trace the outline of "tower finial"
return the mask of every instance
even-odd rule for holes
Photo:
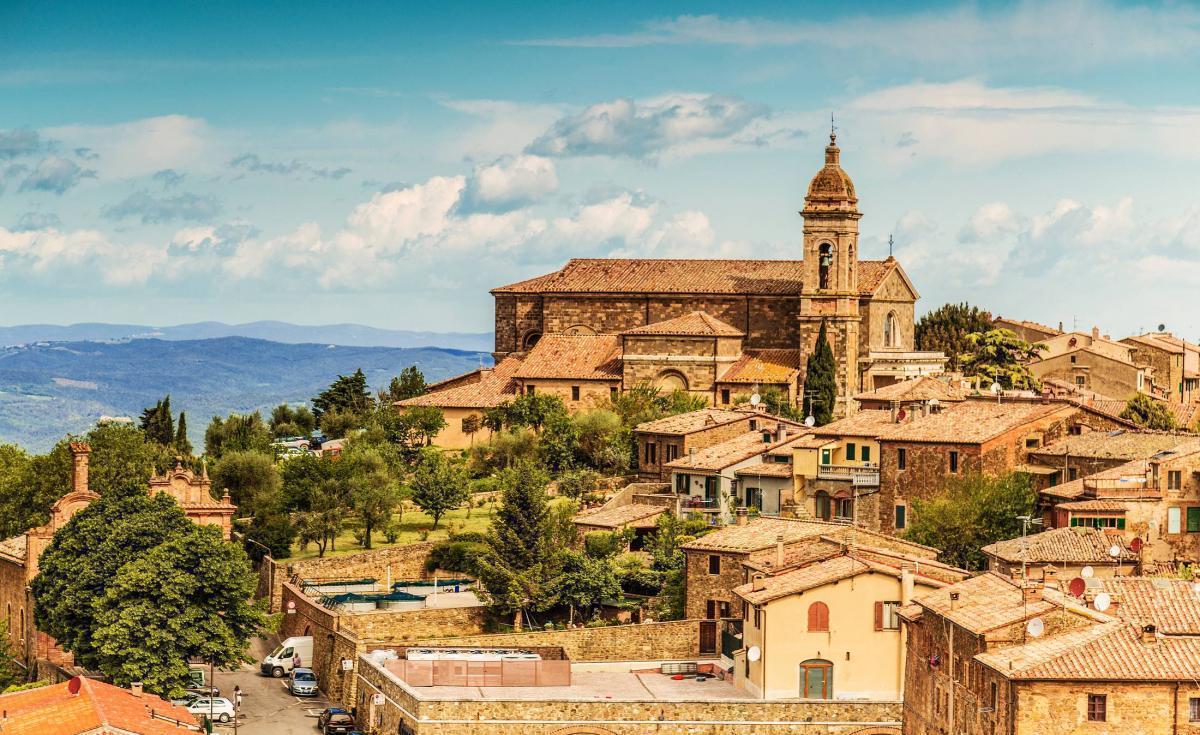
[[[836,145],[836,128],[834,116],[834,112],[831,110],[830,119],[830,145]]]

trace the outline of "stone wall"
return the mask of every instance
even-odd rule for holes
[[[685,616],[690,619],[703,619],[708,617],[708,601],[728,602],[730,616],[736,617],[740,616],[740,602],[733,597],[732,589],[744,583],[746,579],[742,563],[747,555],[728,553],[724,554],[698,550],[685,552],[686,595]],[[716,556],[720,558],[720,574],[709,574],[709,556]]]
[[[383,581],[390,577],[393,581],[431,578],[424,568],[435,542],[427,541],[346,555],[293,561],[289,560],[275,561],[271,570],[265,559],[260,572],[260,593],[268,584],[271,588],[271,611],[278,611],[285,583],[291,581],[330,579],[373,578]]]
[[[484,628],[484,607],[478,606],[458,608],[427,608],[419,610],[398,612],[390,611],[375,611],[340,615],[342,629],[352,631],[363,640],[401,643],[450,635],[471,635],[481,633]]]
[[[579,379],[561,380],[531,378],[520,380],[520,392],[525,392],[530,386],[534,387],[536,393],[557,396],[569,411],[587,410],[606,405],[611,398],[613,389],[619,389],[621,380],[583,380]],[[579,399],[573,399],[575,389],[578,389]]]
[[[623,701],[585,699],[503,700],[460,699],[451,701],[423,700],[372,663],[361,662],[357,703],[360,722],[382,733],[410,732],[419,735],[638,735],[651,732],[661,735],[748,735],[755,733],[810,735],[890,735],[898,732],[901,714],[900,702],[801,701],[797,700]],[[376,706],[370,694],[382,693],[385,703]]]
[[[1091,682],[1084,686],[1071,682],[1023,682],[1015,685],[1016,710],[1015,719],[1016,732],[1021,734],[1056,735],[1084,732],[1100,735],[1126,735],[1131,732],[1140,735],[1173,735],[1200,732],[1200,724],[1189,719],[1189,699],[1198,696],[1200,689],[1193,682],[1176,687],[1173,683]],[[1106,722],[1094,722],[1087,719],[1088,695],[1106,696]]]
[[[425,646],[486,647],[561,647],[570,660],[577,662],[622,661],[647,661],[693,659],[699,656],[699,620],[683,620],[651,623],[562,630],[433,638],[415,641],[412,645]]]

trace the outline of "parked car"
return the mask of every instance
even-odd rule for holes
[[[191,713],[197,715],[211,716],[213,720],[223,723],[231,722],[236,715],[233,703],[225,698],[196,697],[184,706]]]
[[[335,714],[349,714],[349,711],[343,708],[337,707],[328,707],[321,712],[318,718],[318,728],[323,729],[331,716]]]
[[[318,680],[316,675],[310,668],[294,668],[289,677],[288,684],[288,689],[291,694],[295,696],[316,696],[318,693]]]
[[[173,704],[186,707],[192,700],[196,699],[200,695],[198,695],[189,691],[182,696],[173,698],[170,700]]]
[[[355,725],[353,716],[347,712],[344,711],[331,714],[325,722],[322,728],[322,735],[349,735],[355,731]]]

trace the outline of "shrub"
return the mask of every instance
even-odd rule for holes
[[[426,570],[431,571],[439,568],[477,576],[477,560],[488,552],[488,546],[482,541],[460,540],[456,539],[443,542],[434,546],[426,563]],[[482,536],[479,534],[462,534],[466,536]]]
[[[584,535],[584,548],[587,555],[594,558],[604,558],[613,556],[624,550],[626,542],[625,535],[606,531],[593,531]]]

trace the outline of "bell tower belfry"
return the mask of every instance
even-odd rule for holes
[[[821,322],[826,322],[830,342],[838,367],[836,416],[844,416],[853,411],[852,397],[857,391],[859,336],[860,326],[858,268],[858,221],[861,217],[853,182],[840,165],[840,150],[836,144],[836,132],[831,129],[829,144],[825,149],[825,164],[810,181],[801,215],[804,219],[803,236],[803,290],[799,317],[803,348],[807,354],[813,348]]]

